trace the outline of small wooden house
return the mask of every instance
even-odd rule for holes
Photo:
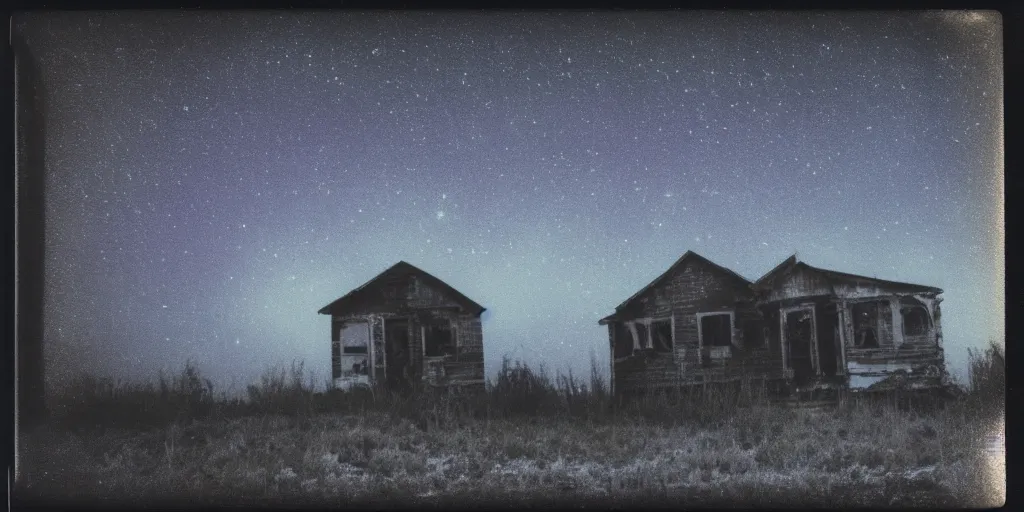
[[[764,380],[797,392],[818,389],[882,390],[894,387],[925,388],[943,386],[945,373],[941,334],[938,288],[883,280],[812,267],[791,257],[753,283],[689,250],[661,275],[617,307],[615,313],[598,321],[609,328],[612,392],[619,394],[743,379]]]
[[[401,390],[417,387],[484,386],[484,366],[481,319],[484,308],[439,279],[408,263],[401,261],[318,311],[331,317],[332,375],[337,385],[344,388],[361,385]]]

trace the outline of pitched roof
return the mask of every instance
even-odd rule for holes
[[[434,276],[404,261],[399,261],[373,278],[339,298],[319,310],[318,314],[329,314],[333,311],[348,305],[363,291],[369,288],[377,281],[387,276],[402,272],[415,274],[427,283],[444,291],[478,316],[483,313],[486,309],[446,283]]]
[[[753,283],[754,287],[764,287],[769,285],[774,279],[790,270],[797,262],[797,258],[795,254],[786,259],[757,280]]]
[[[912,292],[933,293],[943,293],[942,289],[935,287],[903,282],[887,280],[815,267],[797,260],[795,253],[752,284],[756,288],[764,289],[770,287],[779,278],[799,268],[808,270],[822,274],[831,281],[864,281],[891,288],[897,288]]]
[[[693,260],[700,261],[736,279],[747,286],[751,285],[750,281],[731,270],[715,263],[704,257],[692,251],[688,250],[664,272],[648,284],[635,293],[615,308],[616,312],[620,311],[646,292],[659,284],[665,279],[669,277],[675,270],[685,265],[688,261]],[[615,314],[613,314],[600,320],[598,323],[602,325],[615,318]]]

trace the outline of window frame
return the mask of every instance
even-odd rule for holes
[[[622,322],[629,332],[633,342],[633,352],[648,350],[661,354],[673,354],[675,351],[676,343],[674,314],[662,317],[646,317]],[[659,350],[654,346],[654,337],[652,323],[669,322],[671,348],[667,351]],[[642,326],[645,335],[641,341],[638,326]]]
[[[619,360],[633,356],[636,350],[636,340],[628,321],[617,321],[613,327],[613,337],[614,345],[612,348],[612,359]],[[625,346],[628,341],[630,349],[627,354],[619,355],[620,345]]]
[[[901,329],[903,336],[927,336],[931,328],[931,321],[929,312],[925,306],[917,304],[907,304],[905,305],[901,305],[900,310]],[[914,310],[919,310],[923,320],[922,332],[917,333],[911,333],[907,332],[907,314]]]
[[[424,358],[434,358],[453,357],[457,355],[459,346],[459,341],[457,324],[452,318],[437,318],[426,324],[420,326],[421,342],[422,353]],[[447,322],[451,336],[450,353],[442,353],[438,355],[429,355],[426,349],[427,334],[428,328],[432,327],[434,322]]]
[[[372,342],[372,332],[369,321],[350,321],[342,324],[338,331],[338,342],[341,349],[340,355],[369,355]],[[355,347],[346,347],[344,344],[344,332],[349,327],[355,327],[357,328],[365,326],[366,334],[365,345],[358,345]],[[358,348],[363,346],[366,350],[353,352],[346,350],[350,348]]]
[[[651,349],[656,353],[669,354],[674,353],[676,344],[675,343],[674,314],[667,317],[660,317],[647,319],[648,323],[647,328]],[[669,333],[669,341],[670,345],[668,351],[659,350],[654,343],[655,338],[654,334],[653,323],[668,323]]]
[[[869,299],[850,303],[851,328],[853,335],[853,348],[858,349],[873,350],[883,348],[883,344],[881,340],[882,324],[882,309],[886,306],[891,307],[891,304],[887,304],[883,307],[884,299]],[[865,305],[869,305],[873,306],[875,313],[874,325],[870,326],[865,326],[860,330],[858,330],[858,321],[857,308]],[[874,346],[869,346],[862,343],[859,335],[864,329],[869,329],[873,331],[874,338],[875,342]]]
[[[698,347],[702,354],[705,348],[711,350],[727,348],[727,355],[711,355],[712,359],[732,357],[733,353],[733,348],[736,344],[735,335],[736,326],[735,325],[735,310],[726,310],[699,312],[695,314],[698,336]],[[729,315],[729,345],[704,345],[703,319],[707,316]]]

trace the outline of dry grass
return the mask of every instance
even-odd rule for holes
[[[37,430],[25,440],[27,473],[20,495],[125,500],[136,505],[146,499],[168,503],[182,496],[214,503],[345,503],[436,505],[521,505],[525,502],[626,504],[670,502],[708,505],[983,506],[1000,505],[1006,490],[997,457],[984,451],[986,436],[1002,426],[1002,411],[992,407],[992,378],[981,378],[978,367],[994,375],[1000,362],[990,350],[985,364],[973,364],[972,385],[960,399],[929,413],[882,403],[853,402],[826,412],[772,408],[750,389],[714,390],[687,396],[649,397],[626,404],[613,403],[598,377],[585,384],[569,376],[552,379],[523,365],[506,363],[498,379],[483,392],[458,395],[381,396],[370,393],[315,392],[298,365],[289,372],[269,372],[260,385],[249,388],[249,401],[214,400],[212,390],[188,365],[182,375],[159,388],[101,385],[78,390],[79,402],[65,399],[51,426]],[[135,407],[137,414],[115,411]]]

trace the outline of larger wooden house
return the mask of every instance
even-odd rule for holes
[[[662,274],[617,307],[614,313],[598,322],[608,326],[611,356],[611,381],[614,394],[677,388],[697,384],[751,379],[776,384],[793,392],[821,389],[880,390],[895,387],[925,388],[943,386],[945,374],[941,334],[938,288],[876,279],[812,267],[791,257],[754,282],[689,250]]]
[[[339,387],[370,386],[400,390],[422,387],[484,386],[484,366],[481,318],[484,308],[439,279],[408,263],[400,261],[367,282],[319,310],[320,314],[331,315],[331,346],[333,378]]]

